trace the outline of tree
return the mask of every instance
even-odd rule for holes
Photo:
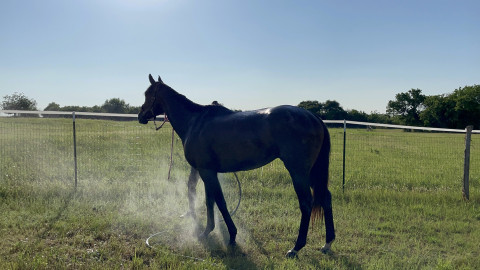
[[[323,119],[331,119],[329,120],[337,119],[335,120],[342,119],[346,119],[347,113],[340,105],[337,101],[328,100],[324,103],[316,101],[304,101],[300,102],[298,106],[307,110],[319,116]]]
[[[45,107],[44,111],[60,111],[61,109],[60,105],[54,102],[52,102],[48,104],[47,107]]]
[[[129,106],[129,111],[128,109],[127,113],[132,114],[138,114],[140,112],[141,108],[141,106]]]
[[[129,109],[129,105],[123,100],[118,98],[111,98],[113,99],[106,100],[102,106],[101,105],[102,111],[109,113],[128,113]]]
[[[15,92],[15,93],[11,95],[7,95],[3,97],[4,99],[2,103],[1,104],[1,108],[4,110],[23,110],[36,111],[37,109],[37,102],[33,99],[26,97],[23,93],[19,93]]]
[[[393,122],[391,118],[388,114],[384,114],[377,111],[374,111],[370,113],[367,118],[367,122],[377,123],[392,124],[393,124]]]
[[[323,119],[338,120],[346,119],[347,115],[347,113],[340,105],[337,101],[333,100],[328,100],[324,103],[322,111],[321,109],[321,115]]]
[[[474,125],[474,128],[480,128],[480,85],[475,85],[473,86],[467,86],[455,90],[450,97],[452,99],[455,101],[455,110],[457,114],[457,128],[464,128],[468,125]]]
[[[420,114],[420,119],[423,123],[424,126],[443,128],[456,128],[457,114],[455,111],[455,101],[447,95],[435,95],[431,96],[426,96],[424,103],[425,108]]]
[[[404,93],[400,93],[395,96],[395,100],[389,100],[387,107],[387,113],[391,116],[398,117],[403,124],[410,125],[421,125],[420,117],[420,113],[424,108],[424,103],[426,96],[422,94],[420,89],[412,89]]]
[[[364,112],[353,109],[348,111],[347,112],[346,120],[357,121],[363,122],[368,121],[368,114],[367,114]]]
[[[472,86],[466,86],[463,88],[456,89],[452,94],[429,96],[424,100],[425,109],[421,112],[420,117],[425,126],[429,126],[445,128],[452,128],[463,129],[469,125],[474,125],[474,128],[480,128],[480,85],[476,85]]]
[[[298,104],[298,107],[302,108],[309,111],[314,114],[321,115],[321,111],[323,108],[323,104],[322,104],[315,100],[316,101],[303,101]]]

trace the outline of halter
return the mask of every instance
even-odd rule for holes
[[[156,102],[157,96],[157,88],[155,88],[155,92],[154,97],[150,111],[152,113],[153,117],[153,121],[155,126],[155,130],[157,131],[162,128],[165,123],[169,121],[167,116],[165,112],[163,121],[159,127],[158,128],[155,119],[156,121],[156,114],[154,112],[154,107]]]
[[[170,121],[168,119],[168,118],[166,114],[164,114],[164,119],[160,126],[158,128],[155,120],[156,118],[156,117],[155,115],[153,121],[155,126],[155,130],[157,131],[162,128],[165,123]],[[152,114],[153,112],[153,107],[152,109]]]

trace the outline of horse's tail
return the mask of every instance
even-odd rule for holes
[[[324,131],[324,136],[320,152],[311,170],[310,175],[310,185],[312,189],[313,197],[313,206],[311,216],[312,222],[316,222],[320,218],[323,222],[323,213],[322,202],[326,199],[324,198],[328,192],[329,168],[329,162],[331,146],[330,137],[328,130],[326,126],[322,120],[322,124]]]

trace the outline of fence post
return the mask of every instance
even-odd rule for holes
[[[72,112],[73,124],[73,137],[74,155],[74,173],[75,187],[75,191],[77,188],[77,159],[76,135],[75,115],[75,112]]]
[[[342,191],[344,194],[345,182],[345,171],[346,149],[346,121],[344,118],[344,124],[343,141],[343,174],[342,187]]]
[[[465,146],[464,168],[463,187],[463,197],[468,200],[469,200],[469,177],[470,157],[470,153],[471,135],[473,128],[472,124],[466,127]]]

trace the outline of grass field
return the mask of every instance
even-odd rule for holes
[[[346,185],[342,193],[342,152],[343,134],[341,129],[331,128],[332,146],[330,183],[337,237],[330,254],[322,254],[319,250],[324,243],[324,229],[322,225],[311,226],[307,246],[301,251],[297,260],[284,259],[285,252],[293,247],[298,231],[300,212],[289,176],[278,160],[260,169],[238,173],[243,193],[241,205],[233,219],[239,229],[238,246],[234,249],[227,247],[228,234],[222,221],[218,221],[216,228],[207,241],[199,242],[194,236],[192,220],[179,218],[187,209],[186,182],[190,166],[184,161],[180,141],[175,139],[174,162],[171,180],[167,180],[171,130],[167,127],[155,133],[152,125],[142,126],[136,123],[77,119],[78,188],[74,190],[72,122],[68,119],[0,118],[0,269],[310,269],[480,269],[480,158],[479,135],[473,135],[471,166],[470,201],[462,200],[464,134],[404,132],[400,130],[381,130],[349,129],[347,136]],[[237,187],[232,174],[221,174],[221,179],[230,209],[234,207],[238,199]],[[198,185],[197,209],[204,223],[203,185]],[[152,248],[145,246],[146,238],[158,232],[150,241]]]

